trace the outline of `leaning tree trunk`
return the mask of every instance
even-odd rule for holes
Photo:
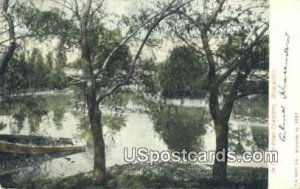
[[[88,30],[89,19],[91,8],[92,0],[87,0],[85,9],[83,12],[81,20],[81,36],[80,40],[81,52],[81,57],[84,62],[84,75],[87,80],[86,83],[86,97],[88,108],[88,114],[93,138],[94,148],[94,162],[93,179],[96,185],[102,184],[105,178],[105,147],[102,130],[101,117],[101,112],[99,109],[99,105],[97,101],[97,95],[96,80],[94,76],[93,68],[93,64],[91,58],[91,51],[90,40]]]
[[[217,181],[222,183],[227,181],[227,162],[228,156],[227,158],[228,146],[228,133],[229,129],[228,125],[230,115],[232,108],[232,103],[225,103],[222,109],[222,111],[219,106],[218,95],[218,88],[213,85],[212,86],[214,87],[211,87],[210,92],[209,103],[209,107],[212,118],[214,122],[214,127],[216,138],[216,147],[214,163],[213,168],[213,179]]]
[[[228,146],[228,122],[222,122],[222,119],[220,119],[220,121],[215,122],[216,145],[216,151],[214,163],[213,168],[213,179],[219,182],[226,182],[227,180],[227,164],[228,156],[227,158]]]
[[[87,83],[86,91],[86,95],[88,108],[88,113],[91,129],[93,139],[94,151],[94,160],[93,179],[96,185],[103,184],[105,177],[105,173],[106,169],[105,164],[105,146],[102,129],[102,125],[101,118],[102,118],[98,103],[97,104],[95,81],[90,79]]]
[[[103,184],[105,177],[106,168],[105,163],[105,146],[102,129],[101,116],[101,112],[96,106],[96,111],[90,116],[91,128],[93,138],[94,152],[94,164],[93,175],[93,179],[96,184]]]

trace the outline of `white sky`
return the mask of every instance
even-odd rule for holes
[[[146,8],[151,6],[158,0],[105,0],[104,6],[103,10],[109,14],[114,14],[120,16],[124,15],[127,16],[137,13],[140,8]],[[153,50],[156,56],[156,61],[160,62],[166,59],[169,54],[170,50],[174,48],[175,45],[179,45],[179,43],[174,44],[173,42],[164,40],[162,45],[158,48]],[[34,42],[30,41],[27,48],[34,47],[32,46],[44,49],[46,52],[55,48],[54,44],[58,42],[51,43],[41,42],[43,43],[38,42]],[[32,0],[38,7],[42,5],[44,9],[46,9],[51,6],[58,6],[50,0],[44,0],[43,5],[41,0]],[[117,20],[113,17],[107,17],[107,27],[114,25],[113,20]],[[144,49],[143,57],[151,57],[152,53],[148,50]],[[73,61],[78,53],[69,53],[68,60]],[[232,3],[236,2],[236,0],[232,0],[234,1],[229,1]],[[78,0],[80,6],[82,1]],[[63,2],[62,0],[58,0],[56,1]],[[171,0],[163,0],[166,2]],[[21,1],[26,1],[24,0],[18,0]],[[198,9],[198,4],[196,5]],[[133,49],[135,49],[133,45]],[[195,1],[198,2],[200,1]]]

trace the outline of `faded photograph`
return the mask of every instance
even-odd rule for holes
[[[1,0],[0,8],[0,188],[47,188],[51,189],[118,188],[186,188],[221,189],[266,189],[268,185],[268,164],[278,162],[277,152],[268,150],[268,135],[269,13],[269,5],[267,0],[237,1],[233,0],[28,0]]]

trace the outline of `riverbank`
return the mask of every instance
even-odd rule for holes
[[[135,164],[116,165],[107,169],[107,180],[105,184],[102,188],[135,188],[139,189],[146,188],[183,188],[226,189],[266,189],[267,187],[268,170],[264,168],[236,167],[228,167],[228,184],[218,183],[212,180],[211,166],[207,165],[184,164],[172,163],[158,163],[151,166],[148,164],[135,163]],[[93,188],[91,173],[83,173],[78,175],[65,178],[60,178],[43,180],[39,180],[33,183],[27,183],[22,185],[22,188],[33,188],[54,189],[58,188],[65,189],[73,189],[77,188],[84,189],[84,188],[88,189]]]
[[[0,98],[11,97],[29,96],[37,96],[42,95],[40,96],[51,95],[60,95],[72,92],[70,88],[67,88],[63,89],[32,89],[21,91],[17,93],[16,92],[12,92],[4,91],[6,92],[1,91],[0,94]]]

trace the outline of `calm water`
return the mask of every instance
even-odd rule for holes
[[[215,146],[214,137],[215,137],[210,116],[206,107],[207,104],[205,100],[168,100],[166,104],[174,104],[177,106],[141,103],[133,94],[124,94],[115,99],[107,102],[102,106],[104,127],[104,131],[107,155],[107,166],[112,166],[116,164],[124,164],[124,148],[135,148],[142,147],[159,151],[166,150],[181,150],[184,148],[188,150],[214,150]],[[92,170],[93,154],[90,139],[91,139],[84,107],[84,103],[79,100],[73,95],[51,94],[53,95],[46,95],[19,97],[14,97],[0,101],[0,123],[3,123],[0,134],[31,135],[78,138],[87,142],[88,146],[85,152],[63,157],[41,161],[29,166],[19,166],[11,170],[3,169],[0,174],[0,178],[13,182],[21,183],[41,178],[49,177],[68,176]],[[265,98],[255,98],[237,102],[234,112],[236,118],[231,120],[230,141],[230,148],[237,151],[241,146],[245,150],[251,150],[255,149],[266,150],[268,141],[268,132],[266,120],[267,114],[267,103]],[[261,166],[266,167],[266,164],[250,164],[247,166]],[[117,108],[110,108],[110,104],[116,104]],[[234,164],[239,167],[242,164]]]

